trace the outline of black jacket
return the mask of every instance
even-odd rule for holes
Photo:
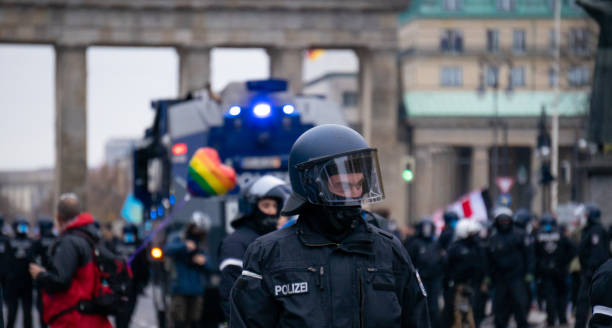
[[[221,273],[220,294],[222,308],[226,319],[229,319],[229,300],[231,288],[242,272],[244,254],[251,243],[260,236],[257,232],[248,226],[242,225],[230,235],[224,239],[219,249],[219,258],[220,264],[219,269]]]
[[[569,264],[576,254],[576,250],[575,247],[568,238],[563,235],[556,228],[555,230],[548,232],[541,231],[536,234],[536,275],[539,277],[548,277],[553,276],[563,278],[568,274],[568,270]]]
[[[593,277],[592,285],[590,294],[590,298],[594,314],[589,324],[589,328],[597,328],[612,327],[612,293],[609,292],[612,290],[612,259],[609,259],[597,270]]]
[[[534,273],[534,258],[526,237],[524,233],[515,229],[507,232],[495,232],[488,240],[487,258],[489,274],[494,283],[508,283],[517,279],[524,279],[525,275]]]
[[[418,236],[408,247],[407,250],[411,260],[422,278],[427,280],[441,278],[443,275],[444,261],[445,263],[444,251],[438,243],[432,239],[426,239]]]
[[[10,249],[9,238],[0,232],[0,286],[2,286],[5,282],[6,275],[8,271],[9,265],[8,263],[9,259]]]
[[[439,237],[438,242],[440,246],[443,250],[448,251],[449,248],[453,240],[454,234],[454,229],[450,227],[445,227],[442,231]]]
[[[29,271],[29,264],[34,261],[34,241],[28,237],[16,236],[9,241],[9,253],[7,263],[8,268],[6,272],[6,281],[5,292],[10,298],[13,293],[31,292],[32,286],[32,280]]]
[[[149,262],[147,258],[147,253],[144,251],[140,251],[134,258],[130,265],[133,275],[133,285],[135,293],[141,293],[148,283],[150,274],[149,266]],[[137,239],[134,243],[127,243],[118,239],[116,239],[112,249],[112,251],[127,261],[136,251],[142,242]]]
[[[42,235],[39,239],[35,241],[35,256],[40,259],[40,264],[45,268],[50,268],[51,264],[49,253],[52,246],[56,242],[56,237],[53,235]]]
[[[454,285],[465,284],[472,286],[480,286],[487,274],[487,260],[485,251],[481,246],[478,239],[475,236],[472,240],[465,239],[457,240],[451,244],[448,250],[448,255],[446,268],[447,280]]]
[[[262,236],[250,245],[244,257],[244,269],[231,291],[230,327],[429,327],[426,315],[426,297],[420,281],[407,253],[397,238],[360,220],[354,230],[342,241],[338,243],[329,240],[311,229],[303,219],[291,227]]]
[[[601,224],[590,224],[584,228],[582,234],[578,252],[582,274],[589,276],[591,276],[597,268],[605,262],[610,256],[609,244],[608,241],[607,233]]]

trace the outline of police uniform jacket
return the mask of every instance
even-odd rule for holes
[[[487,253],[488,266],[489,266],[488,272],[495,283],[505,283],[519,279],[523,279],[526,274],[533,274],[535,263],[531,245],[528,244],[525,234],[517,229],[507,232],[496,232],[489,239]]]
[[[340,242],[331,241],[311,229],[305,221],[300,218],[295,225],[260,237],[250,245],[245,254],[243,270],[231,292],[230,327],[413,327],[428,327],[425,292],[407,253],[399,241],[394,236],[360,220],[356,220],[356,226],[346,238]]]
[[[607,233],[601,224],[593,224],[586,226],[582,234],[579,249],[579,258],[581,266],[584,275],[591,276],[595,270],[609,258],[610,253],[607,237]]]

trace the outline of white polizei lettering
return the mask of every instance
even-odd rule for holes
[[[593,315],[598,314],[600,314],[612,317],[612,308],[600,305],[597,305],[593,307]]]
[[[275,296],[283,295],[284,296],[290,295],[307,293],[308,291],[308,283],[306,282],[296,282],[298,283],[294,283],[279,285],[275,285],[274,289],[275,293]]]

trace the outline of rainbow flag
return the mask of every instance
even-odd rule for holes
[[[223,195],[227,193],[236,186],[236,174],[233,168],[222,164],[219,158],[217,151],[213,148],[205,147],[197,150],[190,161],[187,180],[187,186],[189,191],[193,196],[202,197],[207,197]]]

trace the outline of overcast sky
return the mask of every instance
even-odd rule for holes
[[[140,137],[152,121],[153,113],[150,108],[150,100],[178,96],[178,56],[173,48],[128,48],[92,47],[87,50],[88,87],[87,92],[88,166],[93,167],[102,163],[104,156],[104,145],[110,138]],[[16,45],[0,45],[0,137],[0,170],[51,168],[54,164],[54,52],[52,46]],[[228,82],[252,79],[267,78],[269,70],[269,58],[263,49],[213,49],[211,59],[211,75],[212,85],[215,90],[221,90]],[[304,79],[308,81],[330,71],[356,72],[358,68],[357,58],[351,51],[325,51],[319,59],[304,61]]]

